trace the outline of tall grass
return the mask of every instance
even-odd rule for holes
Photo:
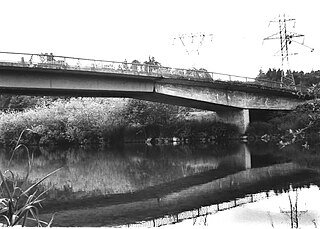
[[[43,201],[44,195],[47,191],[39,191],[38,186],[42,182],[50,176],[55,173],[60,169],[55,170],[43,177],[33,184],[27,187],[28,178],[31,170],[31,166],[32,160],[28,148],[24,144],[20,144],[20,140],[21,140],[24,133],[30,129],[24,129],[21,133],[12,154],[8,167],[9,169],[4,172],[0,171],[0,222],[2,226],[15,226],[17,225],[26,226],[29,221],[36,224],[38,226],[50,226],[54,217],[52,217],[49,223],[43,221],[39,219],[39,212],[38,207],[41,206],[41,202]],[[14,173],[10,169],[10,165],[15,153],[20,149],[24,150],[28,157],[28,162],[27,171],[26,175],[22,181],[16,177]]]

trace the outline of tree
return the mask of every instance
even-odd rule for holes
[[[259,73],[256,79],[257,80],[274,81],[281,82],[282,70],[278,69],[279,70],[269,68],[269,70],[265,74],[260,68]]]
[[[305,73],[302,71],[292,71],[291,74],[293,74],[293,75],[296,85],[302,85],[300,86],[310,87],[316,84],[320,83],[320,70],[316,71],[312,71],[309,73]],[[266,74],[260,69],[257,78],[256,76],[256,80],[261,80],[261,81],[265,80],[270,81],[274,81],[281,82],[282,70],[278,69],[279,70],[269,68],[269,69]],[[286,73],[289,74],[289,72]]]
[[[311,71],[310,73],[306,73],[301,76],[301,84],[304,86],[310,87],[311,86],[315,84],[316,84],[320,83],[320,70],[316,71]]]
[[[179,107],[171,105],[159,103],[144,101],[143,100],[131,99],[128,103],[125,110],[125,120],[129,120],[129,124],[134,125],[141,125],[143,126],[156,124],[161,126],[167,124],[171,121],[176,118],[177,114],[179,111]]]
[[[38,105],[47,104],[47,105],[60,98],[69,99],[69,97],[57,96],[35,96],[17,95],[4,94],[0,95],[0,109],[5,110],[17,110],[21,111],[29,108],[33,108],[37,106]]]

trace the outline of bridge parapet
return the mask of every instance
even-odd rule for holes
[[[122,62],[116,61],[111,61],[82,58],[62,56],[57,56],[52,54],[35,54],[27,53],[5,52],[0,52],[0,66],[9,66],[27,68],[54,69],[73,71],[83,71],[96,72],[115,73],[133,75],[149,76],[153,77],[181,79],[187,80],[211,82],[218,81],[235,81],[249,84],[262,85],[266,87],[274,88],[291,91],[293,89],[285,89],[281,82],[264,80],[259,80],[254,78],[215,72],[209,72],[204,70],[190,69],[175,68],[136,62],[129,63],[126,61]],[[295,91],[305,91],[305,89],[301,86],[296,86]]]

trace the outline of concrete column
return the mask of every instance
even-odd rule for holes
[[[238,109],[240,110],[235,110],[221,111],[217,112],[217,120],[227,123],[234,124],[239,128],[239,132],[242,134],[244,134],[248,126],[250,120],[249,115],[249,110],[247,109]]]

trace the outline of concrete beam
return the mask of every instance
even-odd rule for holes
[[[208,103],[230,107],[242,109],[253,109],[276,110],[290,110],[294,109],[297,105],[301,104],[304,100],[297,97],[291,96],[284,96],[254,92],[237,91],[229,90],[224,88],[220,88],[197,86],[186,85],[180,84],[169,84],[165,83],[157,82],[155,86],[155,92],[161,94],[169,96],[187,99],[195,101],[207,102]]]
[[[80,94],[83,90],[86,94],[91,91],[94,93],[100,92],[101,95],[105,92],[121,92],[124,94],[127,92],[147,93],[146,92],[152,93],[154,88],[154,79],[145,79],[141,77],[131,77],[115,75],[109,76],[107,74],[99,73],[71,71],[36,69],[1,69],[0,74],[0,87],[4,92],[7,88],[8,91],[16,90],[22,92],[24,89],[27,93],[33,90],[36,92],[40,91],[43,93],[47,92],[49,94],[56,91],[61,93],[62,96],[65,93],[74,91]]]
[[[275,89],[268,89],[258,88],[254,85],[229,82],[203,82],[181,79],[171,79],[156,77],[125,74],[114,72],[98,72],[70,70],[32,68],[27,68],[8,66],[0,66],[0,88],[2,93],[18,93],[50,95],[103,96],[131,97],[142,98],[155,101],[179,105],[192,104],[193,107],[212,110],[245,109],[284,110],[291,110],[304,100],[287,92]]]

